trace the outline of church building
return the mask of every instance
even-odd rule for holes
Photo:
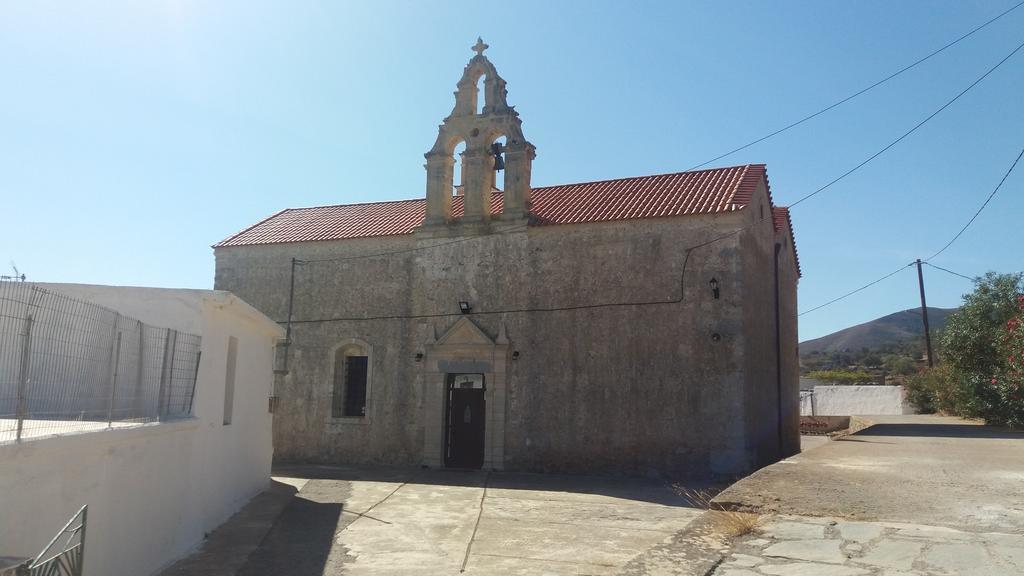
[[[455,105],[426,156],[426,198],[283,210],[215,245],[217,289],[231,291],[286,327],[289,336],[281,345],[272,404],[276,460],[337,464],[366,463],[497,470],[680,476],[739,475],[799,452],[797,285],[800,273],[789,210],[773,203],[765,165],[755,164],[601,181],[534,187],[530,177],[536,149],[524,136],[518,111],[508,104],[506,85],[478,42],[455,91]],[[456,149],[461,146],[459,178],[455,186]]]

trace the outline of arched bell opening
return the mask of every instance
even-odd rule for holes
[[[487,79],[487,74],[481,74],[476,80],[474,84],[473,105],[474,112],[476,115],[480,115],[484,113],[484,109],[487,105],[486,85]]]
[[[534,156],[534,148],[523,136],[518,113],[507,104],[505,83],[483,52],[488,47],[479,39],[473,50],[478,54],[469,61],[457,86],[455,107],[441,125],[436,143],[427,154],[427,200],[423,225],[429,228],[461,220],[460,224],[484,224],[492,219],[495,190],[503,193],[504,208],[501,217],[505,219],[523,219],[529,210],[530,166]],[[453,202],[454,196],[462,196],[457,202]],[[453,210],[461,205],[459,213]]]
[[[492,169],[491,190],[505,191],[505,171],[506,167],[505,160],[505,152],[507,149],[507,136],[501,135],[492,139],[489,149],[493,158]]]
[[[454,196],[460,196],[464,195],[465,189],[465,170],[464,155],[467,145],[465,140],[457,142],[452,151],[453,165],[451,185],[449,189]]]

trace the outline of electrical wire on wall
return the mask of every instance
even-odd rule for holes
[[[425,319],[451,317],[466,315],[489,315],[502,314],[556,312],[595,309],[617,307],[637,307],[676,304],[683,302],[685,291],[684,282],[687,265],[694,250],[736,235],[761,222],[770,222],[770,219],[762,218],[754,223],[709,240],[684,249],[685,254],[680,275],[678,296],[663,299],[607,302],[590,304],[543,307],[505,308],[490,310],[474,310],[470,312],[444,312],[424,314],[406,314],[340,317],[332,317],[316,319],[291,319],[290,324],[302,324],[347,321],[399,320]]]

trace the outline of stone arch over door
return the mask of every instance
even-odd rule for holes
[[[483,469],[500,470],[504,467],[506,393],[506,373],[508,361],[509,345],[502,326],[496,339],[490,337],[468,317],[462,316],[439,337],[425,345],[422,413],[424,428],[422,464],[440,469],[444,465],[445,433],[445,404],[448,374],[480,373],[484,375],[485,387],[485,420]]]

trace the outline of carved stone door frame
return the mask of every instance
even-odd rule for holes
[[[424,428],[422,465],[439,469],[444,466],[445,405],[447,390],[447,374],[482,373],[486,382],[485,403],[486,408],[483,470],[500,470],[504,468],[506,393],[506,376],[510,347],[502,325],[497,338],[493,339],[484,332],[468,316],[462,316],[440,336],[425,344],[425,356],[423,364],[423,391],[422,420]]]

